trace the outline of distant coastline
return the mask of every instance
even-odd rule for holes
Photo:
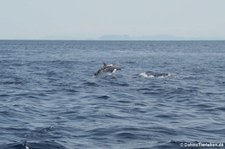
[[[183,37],[166,34],[153,35],[145,36],[132,36],[125,34],[110,34],[108,35],[104,35],[97,37],[87,38],[83,37],[81,38],[70,36],[53,36],[37,37],[31,38],[33,37],[27,38],[0,38],[0,40],[77,40],[82,41],[80,40],[89,41],[212,41],[224,41],[225,39],[225,38],[221,37]]]

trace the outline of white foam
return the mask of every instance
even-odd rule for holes
[[[118,70],[116,69],[115,69],[111,72],[114,73]]]
[[[158,75],[150,74],[146,72],[143,72],[138,75],[145,78],[164,78],[169,77],[172,75],[169,73],[165,75],[161,74],[163,75]]]
[[[149,75],[145,72],[138,74],[142,77],[147,78],[154,78],[154,75]]]

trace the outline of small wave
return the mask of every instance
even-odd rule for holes
[[[133,148],[136,149],[152,149],[149,147],[139,147],[137,148]]]
[[[1,149],[26,149],[26,145],[24,144],[20,144],[12,143],[14,144],[9,144],[0,146]]]
[[[128,87],[130,85],[128,83],[124,82],[111,82],[111,85],[119,86],[124,87]]]
[[[133,65],[138,63],[135,61],[128,61],[125,63],[130,64],[132,64]]]
[[[14,143],[3,145],[0,146],[1,149],[66,149],[66,147],[65,147],[60,144],[53,141],[50,142],[48,141],[44,142],[34,143],[33,142],[25,143]]]
[[[88,81],[82,84],[85,86],[89,86],[96,87],[100,86],[96,83],[94,82],[90,82]]]
[[[146,94],[153,95],[161,95],[164,91],[165,93],[165,90],[159,87],[155,87],[153,90],[151,87],[146,88],[148,87],[143,87],[145,88],[141,88],[137,89],[137,91],[143,94],[148,95]]]
[[[121,139],[138,139],[138,136],[132,133],[124,132],[122,132],[115,135]]]
[[[105,75],[100,77],[100,80],[98,77],[98,80],[96,80],[98,83],[99,84],[102,86],[103,85],[118,86],[122,87],[126,87],[130,86],[128,82],[124,79],[124,76],[116,74],[115,75],[109,74],[110,75]]]
[[[110,97],[111,96],[103,95],[101,96],[96,97],[99,99],[109,99]]]
[[[216,109],[224,112],[225,111],[225,107],[219,107]]]
[[[197,88],[189,87],[184,87],[186,88],[182,87],[177,87],[175,88],[171,88],[169,92],[171,93],[169,94],[178,95],[176,94],[182,95],[193,94],[197,94],[198,93],[198,89]]]
[[[110,128],[96,128],[88,131],[86,132],[90,135],[88,136],[102,137],[112,134],[117,130],[114,128],[108,129]]]
[[[5,79],[4,81],[4,77],[0,82],[0,84],[5,85],[25,85],[27,82],[25,79],[17,77],[11,76],[7,76],[11,79]]]
[[[9,97],[11,95],[7,94],[0,94],[0,97]]]

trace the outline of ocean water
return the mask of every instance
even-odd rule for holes
[[[1,40],[0,45],[0,149],[53,149],[165,149],[171,149],[182,148],[182,143],[186,145],[197,143],[225,143],[225,41],[5,41]],[[111,74],[107,73],[94,78],[94,73],[101,67],[103,62],[118,64],[122,69]],[[189,146],[183,148],[194,148]]]

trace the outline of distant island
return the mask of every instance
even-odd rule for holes
[[[185,40],[185,38],[181,37],[177,37],[172,35],[162,34],[158,35],[152,36],[137,36],[121,35],[104,35],[98,38],[98,40]]]
[[[106,35],[100,36],[100,37],[96,39],[99,40],[224,40],[219,37],[206,38],[202,37],[181,37],[167,34],[163,34],[148,36],[134,36],[126,35],[114,34],[112,35]]]
[[[43,40],[119,40],[123,41],[130,40],[157,40],[155,41],[163,40],[167,41],[172,40],[224,40],[224,38],[222,37],[186,37],[178,36],[167,34],[150,35],[142,36],[134,36],[126,34],[106,34],[108,35],[103,35],[99,37],[79,37],[81,38],[74,36],[61,36],[63,35],[55,36],[49,36],[41,37],[38,39]]]
[[[104,35],[100,37],[99,36],[98,40],[132,40],[132,38],[128,35]]]

